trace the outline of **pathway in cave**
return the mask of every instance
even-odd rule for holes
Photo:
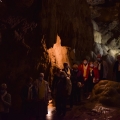
[[[120,120],[120,114],[117,112],[119,111],[118,108],[113,108],[105,107],[101,106],[103,105],[97,104],[92,108],[92,103],[90,103],[90,102],[86,100],[87,101],[82,102],[82,104],[78,106],[74,106],[72,110],[68,109],[67,112],[67,114],[63,117],[61,116],[57,117],[55,110],[55,108],[52,103],[52,102],[49,103],[48,110],[48,115],[46,116],[46,120]]]
[[[65,116],[64,117],[60,116],[58,117],[56,114],[55,107],[53,105],[52,101],[49,102],[48,109],[48,113],[46,117],[46,120],[120,120],[120,109],[118,108],[103,107],[101,104],[96,104],[96,105],[91,102],[88,101],[90,100],[85,100],[85,101],[80,104],[82,105],[76,105],[71,109],[70,110],[68,105],[67,108],[67,112]],[[12,114],[9,120],[35,120],[34,118],[28,119],[23,119],[21,115],[22,114],[17,113],[13,113],[15,114]]]

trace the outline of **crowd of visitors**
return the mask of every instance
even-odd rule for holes
[[[63,64],[64,68],[62,69],[57,68],[57,69],[52,82],[52,95],[55,100],[56,112],[57,110],[58,115],[62,115],[64,116],[66,112],[66,105],[69,103],[71,109],[74,105],[80,105],[81,103],[81,95],[83,99],[90,99],[93,87],[101,80],[107,80],[108,72],[108,65],[106,61],[104,60],[100,54],[98,54],[97,57],[98,58],[94,61],[89,61],[86,59],[85,58],[81,64],[73,64],[73,66],[71,67],[66,63]],[[116,81],[119,82],[120,82],[120,55],[118,55],[117,60],[114,65],[113,70],[114,73],[116,77]],[[66,104],[67,98],[69,102],[67,103]],[[68,83],[70,84],[67,84]]]
[[[69,105],[71,110],[72,109],[74,105],[80,105],[81,103],[81,96],[85,99],[90,99],[92,90],[95,84],[96,84],[101,80],[105,80],[107,79],[108,71],[108,67],[107,62],[103,60],[101,55],[98,55],[96,61],[88,61],[87,59],[83,59],[82,63],[80,64],[76,64],[76,63],[71,67],[66,63],[63,64],[64,68],[63,69],[57,68],[54,74],[52,82],[52,84],[49,88],[49,83],[45,80],[44,79],[44,73],[40,73],[38,79],[34,80],[30,77],[26,80],[26,84],[23,87],[21,91],[22,107],[21,108],[23,119],[21,120],[30,120],[31,117],[33,117],[37,120],[44,120],[46,119],[46,115],[48,112],[47,106],[48,106],[49,99],[49,95],[51,95],[55,102],[56,112],[58,116],[65,116],[66,112],[66,106]],[[11,106],[11,96],[7,91],[7,86],[4,82],[0,87],[0,120],[10,120],[8,119],[9,113],[9,109]],[[117,55],[117,60],[114,65],[113,70],[113,71],[116,76],[116,81],[120,83],[120,55]]]
[[[48,113],[47,108],[49,100],[49,95],[51,92],[48,82],[44,80],[44,73],[40,73],[39,78],[34,81],[33,80],[31,77],[28,77],[27,81],[26,79],[26,83],[23,87],[21,91],[22,106],[21,107],[21,120],[32,120],[30,119],[34,118],[34,120],[45,120],[46,118],[46,114]],[[0,88],[0,120],[11,120],[11,118],[9,116],[9,109],[11,105],[11,96],[8,92],[7,94],[7,85],[3,83]]]

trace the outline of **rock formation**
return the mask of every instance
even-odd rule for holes
[[[96,102],[101,103],[104,105],[111,106],[120,106],[120,101],[119,103],[120,95],[120,83],[112,81],[107,80],[103,80],[101,81],[97,84],[95,86],[92,92],[92,95],[91,100]]]
[[[57,34],[61,40],[61,45],[68,47],[72,50],[75,50],[76,60],[81,60],[84,56],[88,55],[92,48],[93,44],[93,30],[90,15],[90,11],[87,2],[84,0],[16,0],[1,0],[0,3],[0,83],[5,82],[9,85],[8,89],[12,95],[13,105],[14,107],[18,107],[20,102],[20,91],[25,82],[25,80],[28,76],[32,76],[35,80],[37,78],[40,72],[45,72],[45,79],[48,80],[50,75],[50,70],[51,62],[48,53],[48,49],[51,49],[56,42]]]
[[[110,80],[116,79],[112,77],[113,72],[112,74],[113,65],[116,59],[116,57],[119,53],[120,55],[120,31],[119,27],[120,23],[120,17],[119,12],[120,6],[120,2],[116,0],[114,2],[113,0],[109,1],[106,0],[105,3],[101,4],[96,0],[96,5],[90,4],[89,0],[88,2],[90,6],[89,6],[91,10],[91,16],[93,25],[94,33],[94,50],[92,52],[92,56],[95,60],[96,59],[96,55],[99,54],[103,55],[104,59],[107,61],[110,68],[109,71],[108,79],[112,79]],[[106,3],[107,1],[107,5]]]

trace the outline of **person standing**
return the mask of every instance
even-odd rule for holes
[[[52,96],[54,99],[56,92],[56,87],[60,77],[60,72],[62,71],[58,68],[57,68],[55,73],[54,74],[52,84],[51,91],[52,89]]]
[[[87,97],[88,95],[87,96],[88,92],[88,84],[87,80],[88,80],[89,69],[89,65],[87,59],[84,59],[82,64],[78,65],[80,66],[78,67],[81,72],[82,72],[84,83],[83,91],[84,97]]]
[[[39,120],[40,119],[45,120],[46,119],[46,115],[48,112],[48,108],[47,108],[49,100],[49,94],[51,91],[49,87],[49,86],[48,82],[44,80],[44,73],[40,73],[39,78],[35,81],[33,91],[33,97],[35,105],[34,108],[36,115],[36,119]]]
[[[94,63],[92,62],[89,63],[89,68],[88,81],[88,87],[89,95],[87,99],[90,99],[92,91],[93,88],[95,84],[99,82],[99,75],[98,66],[98,62],[95,61]]]
[[[96,61],[93,63],[94,67],[93,69],[94,73],[94,77],[93,81],[94,85],[98,83],[100,78],[99,77],[98,62]]]
[[[95,77],[94,72],[93,65],[94,67],[93,62],[90,62],[89,65],[89,70],[87,83],[88,85],[88,89],[89,95],[87,99],[90,99],[92,90],[94,85],[93,83],[94,75]]]
[[[71,75],[72,89],[70,97],[70,107],[72,108],[74,104],[80,104],[81,100],[81,88],[83,85],[83,77],[81,72],[78,68],[78,65],[76,64],[73,65],[73,70],[71,71]]]
[[[103,59],[101,55],[99,54],[97,55],[98,67],[100,78],[100,80],[106,80],[107,79],[108,71],[108,65],[106,61],[104,60]]]
[[[30,119],[32,112],[32,105],[33,91],[32,92],[33,83],[32,85],[33,79],[30,77],[29,76],[26,80],[26,83],[23,87],[21,92],[22,104],[22,108],[23,118],[27,120],[28,119]]]
[[[71,90],[70,87],[71,89],[70,79],[67,78],[69,77],[67,77],[65,72],[63,70],[60,74],[60,76],[59,80],[57,84],[56,91],[56,97],[55,95],[56,101],[56,110],[58,115],[60,115],[65,116],[66,112],[66,103],[67,97],[71,94]]]
[[[61,70],[64,71],[66,73],[67,77],[70,77],[71,73],[71,70],[68,64],[69,63],[63,63],[63,67],[65,67]]]
[[[113,71],[116,77],[116,81],[119,82],[120,82],[120,55],[117,56],[117,61],[115,63],[113,67]]]
[[[9,113],[9,109],[11,105],[11,96],[7,91],[7,86],[4,82],[2,85],[1,83],[0,90],[0,118],[3,120],[9,120],[9,115],[8,117]]]

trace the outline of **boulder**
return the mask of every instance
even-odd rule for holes
[[[92,101],[100,103],[104,105],[111,106],[120,106],[120,83],[113,81],[105,80],[101,80],[100,82],[95,85],[93,90],[92,93],[91,99]]]

